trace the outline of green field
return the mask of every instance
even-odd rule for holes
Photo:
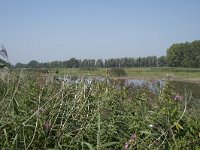
[[[127,71],[127,76],[124,78],[132,78],[149,80],[162,79],[167,76],[169,75],[173,77],[174,79],[175,80],[180,81],[199,82],[200,82],[200,69],[198,68],[169,68],[163,67],[165,68],[125,68],[126,73]],[[59,75],[79,76],[106,76],[106,72],[107,68],[98,68],[91,70],[75,68],[60,68],[59,70],[58,68]],[[52,69],[49,71],[55,73],[57,69]],[[119,77],[122,78],[124,77]]]

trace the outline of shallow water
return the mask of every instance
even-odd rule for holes
[[[152,82],[146,81],[147,80],[131,79],[122,79],[124,80],[119,80],[121,84],[119,85],[122,86],[126,86],[141,87],[145,87],[149,88],[153,92],[157,92],[164,84],[164,80],[156,80]],[[73,84],[73,83],[77,84],[81,82],[85,82],[89,84],[94,81],[99,82],[103,82],[107,80],[106,78],[102,77],[72,77],[74,78],[68,77],[57,77],[56,80],[63,81],[67,84]]]
[[[58,78],[53,78],[60,81],[64,81],[67,84],[77,84],[81,82],[86,82],[84,83],[90,84],[93,82],[103,82],[107,81],[107,83],[115,83],[116,88],[121,88],[122,86],[131,87],[135,87],[146,88],[150,89],[153,93],[159,93],[160,89],[164,86],[164,80],[157,80],[151,81],[136,79],[131,79],[127,78],[127,79],[108,80],[107,78],[103,77],[56,77]],[[172,84],[175,88],[176,92],[180,94],[184,94],[185,92],[186,91],[192,94],[192,97],[200,99],[200,91],[199,93],[200,88],[200,84],[196,83],[185,82],[181,81],[173,81]]]
[[[164,83],[164,80],[156,80],[152,82],[146,81],[147,80],[132,79],[126,79],[125,82],[125,86],[134,86],[141,87],[145,87],[149,88],[152,92],[156,92],[155,93],[159,91],[159,89],[163,87]]]

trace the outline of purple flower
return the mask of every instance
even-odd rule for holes
[[[124,148],[126,149],[124,150],[128,150],[129,145],[128,142],[126,142]]]
[[[175,102],[176,101],[180,101],[183,100],[183,96],[182,96],[178,94],[177,93],[174,97]]]
[[[51,128],[51,124],[46,122],[44,125],[44,128],[48,130]]]
[[[129,146],[135,142],[137,137],[138,136],[134,133],[135,134],[132,134],[130,139],[129,139],[127,143],[126,141],[124,148],[126,149],[124,150],[128,150]]]
[[[133,135],[132,133],[131,140],[134,140],[134,142],[137,137],[135,133]]]

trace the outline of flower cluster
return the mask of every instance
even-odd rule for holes
[[[50,130],[52,126],[51,125],[50,123],[46,122],[44,125],[44,129],[49,130]]]
[[[182,101],[183,100],[183,96],[182,96],[178,94],[176,94],[173,99],[176,101]]]
[[[126,142],[124,146],[125,150],[128,150],[131,144],[133,144],[136,140],[137,136],[134,132],[134,134],[132,134],[130,139]]]

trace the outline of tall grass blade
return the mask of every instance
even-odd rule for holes
[[[101,127],[101,122],[100,118],[99,105],[99,101],[98,104],[98,123],[97,121],[98,125],[97,136],[97,150],[100,150],[100,141]]]
[[[92,145],[93,144],[91,144],[87,142],[82,142],[82,144],[85,144],[89,149],[90,150],[95,150]]]
[[[3,129],[4,134],[6,142],[6,146],[7,144],[9,147],[9,142],[8,135],[6,129]]]
[[[19,109],[19,104],[15,98],[13,97],[12,101],[13,101],[14,112],[18,115],[20,114],[20,109],[19,111],[20,107]]]
[[[118,144],[118,142],[110,142],[108,143],[103,144],[99,147],[102,148],[103,148],[103,149],[110,146]]]

